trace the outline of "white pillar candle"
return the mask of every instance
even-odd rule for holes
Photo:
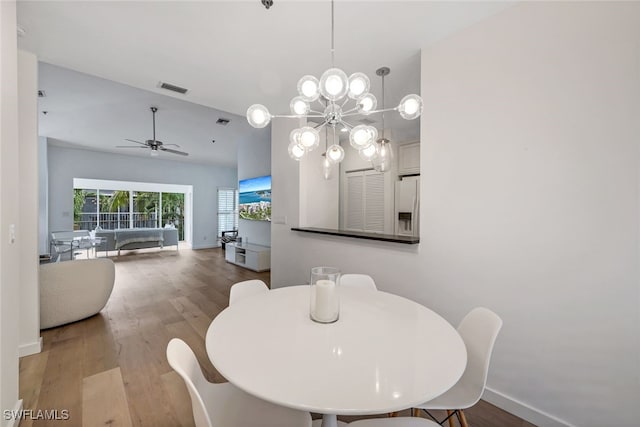
[[[336,291],[336,286],[334,282],[330,280],[326,280],[322,279],[317,281],[315,285],[315,318],[321,321],[332,321],[335,317],[335,302],[337,298]]]

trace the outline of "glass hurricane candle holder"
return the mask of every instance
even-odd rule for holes
[[[338,287],[340,272],[337,268],[329,267],[315,267],[311,269],[310,284],[310,316],[312,320],[321,323],[332,323],[337,321],[339,317],[339,298]]]

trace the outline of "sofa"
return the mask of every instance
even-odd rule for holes
[[[76,260],[64,262],[44,264],[40,266],[39,274],[40,296],[40,329],[47,329],[91,317],[101,311],[105,306],[111,294],[114,285],[115,275],[115,266],[112,260],[105,258],[97,258],[86,260]]]
[[[167,228],[136,228],[134,229],[100,230],[95,232],[96,237],[103,238],[103,242],[96,246],[96,251],[108,252],[117,250],[120,256],[120,250],[140,249],[157,247],[162,248],[165,246],[176,246],[176,251],[178,248],[178,230]]]

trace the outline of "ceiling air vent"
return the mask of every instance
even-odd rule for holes
[[[227,124],[231,121],[229,119],[223,118],[218,118],[216,122],[216,124],[218,124],[224,126],[229,125]]]
[[[186,94],[188,91],[188,89],[177,86],[169,83],[163,82],[159,82],[158,87],[161,88],[175,92],[182,94]]]
[[[41,98],[46,97],[46,95],[45,91],[41,90],[38,90],[38,97]]]

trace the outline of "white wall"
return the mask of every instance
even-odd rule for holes
[[[46,137],[38,137],[38,184],[38,220],[39,224],[38,228],[39,238],[39,254],[48,254],[50,250],[49,248],[48,217],[48,173],[47,154],[48,146]]]
[[[425,102],[422,130],[421,245],[415,246],[366,242],[348,238],[319,237],[288,231],[295,221],[297,168],[286,157],[286,144],[275,137],[286,132],[274,126],[273,150],[274,190],[274,214],[289,215],[290,224],[272,228],[272,284],[276,286],[305,282],[312,265],[335,265],[345,272],[361,271],[371,274],[382,289],[405,296],[431,307],[455,325],[474,305],[493,308],[505,321],[497,342],[485,397],[541,426],[635,426],[640,417],[639,272],[639,222],[638,136],[640,132],[640,3],[534,2],[519,4],[423,51],[422,56],[422,92]]]
[[[41,351],[40,338],[39,292],[38,269],[39,265],[38,232],[39,176],[38,171],[38,100],[37,96],[38,84],[38,67],[36,55],[19,50],[18,57],[18,103],[19,147],[19,187],[20,233],[20,356],[36,353]]]
[[[271,175],[271,148],[269,128],[254,131],[255,138],[248,140],[244,140],[238,141],[238,165],[237,174],[239,180],[263,176]],[[271,244],[271,223],[267,221],[255,221],[239,219],[238,232],[241,237],[248,238],[250,243],[260,244],[270,246]],[[238,188],[238,181],[230,187]]]
[[[73,229],[73,178],[86,178],[188,185],[193,185],[193,248],[197,249],[216,246],[217,226],[217,187],[236,187],[236,169],[179,162],[155,158],[144,158],[48,145],[49,195],[49,231]]]
[[[428,98],[422,129],[429,129],[423,161],[424,235],[430,256],[426,279],[463,295],[465,304],[480,300],[498,310],[506,324],[497,345],[490,388],[579,426],[636,426],[640,416],[638,266],[638,137],[640,130],[640,3],[579,2],[522,4],[424,51],[422,91]]]
[[[19,225],[19,197],[20,191],[16,181],[19,171],[18,165],[19,161],[18,129],[17,70],[16,11],[15,1],[0,1],[0,86],[2,93],[0,100],[0,410],[13,410],[18,402],[18,356],[19,334],[18,330],[20,290],[20,247],[21,231]],[[9,228],[12,223],[16,226],[16,242],[10,243]],[[3,416],[0,420],[1,425],[9,426],[11,421],[5,420]]]
[[[287,285],[305,283],[308,279],[304,270],[305,266],[300,266],[296,263],[302,252],[307,253],[307,249],[301,252],[297,233],[290,231],[291,227],[300,225],[300,163],[290,158],[288,154],[289,135],[292,130],[299,127],[299,120],[294,119],[274,118],[271,125],[272,191],[272,200],[271,267],[271,287],[275,288]]]
[[[300,217],[299,226],[304,227],[311,227],[335,229],[339,228],[339,209],[340,177],[338,165],[333,165],[328,179],[324,179],[323,165],[325,158],[322,154],[326,151],[325,146],[331,146],[334,140],[333,133],[329,131],[325,133],[326,128],[320,132],[320,145],[314,150],[305,154],[303,158],[299,161],[300,165]],[[300,126],[306,125],[302,119]]]

